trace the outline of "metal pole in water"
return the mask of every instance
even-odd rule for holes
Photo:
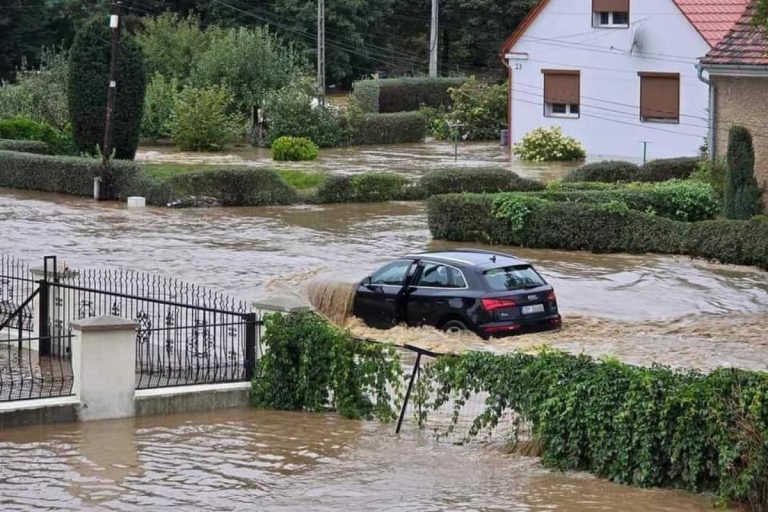
[[[399,417],[396,429],[396,434],[400,433],[402,424],[410,397],[412,390],[416,375],[419,369],[422,353],[418,351],[414,367],[411,375],[406,393]]]

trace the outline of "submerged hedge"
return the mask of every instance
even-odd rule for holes
[[[440,194],[465,192],[486,193],[509,191],[531,191],[542,190],[545,186],[540,182],[522,177],[506,169],[490,167],[491,168],[458,168],[436,169],[428,172],[419,179],[419,186],[427,197]]]
[[[589,163],[572,170],[564,177],[564,181],[603,182],[608,183],[637,181],[644,182],[657,182],[675,179],[687,179],[693,174],[701,161],[700,157],[680,157],[674,158],[653,160],[641,166],[625,161],[605,161]]]
[[[517,353],[500,356],[486,353],[470,353],[456,357],[442,357],[423,371],[421,380],[429,387],[416,395],[427,398],[421,404],[427,415],[450,401],[458,408],[471,393],[486,394],[485,408],[474,420],[469,437],[496,426],[504,413],[510,413],[531,425],[533,440],[541,447],[543,464],[559,470],[584,470],[620,483],[642,486],[664,486],[717,493],[723,500],[745,503],[754,511],[768,510],[768,374],[728,369],[718,370],[708,375],[676,371],[663,367],[635,367],[615,361],[597,361],[587,356],[575,356],[559,352],[548,351],[536,355]]]
[[[710,259],[731,264],[754,265],[768,270],[768,218],[760,217],[747,221],[712,220],[699,222],[681,222],[627,209],[610,203],[601,205],[567,202],[554,202],[524,194],[481,195],[477,194],[453,194],[433,197],[428,201],[428,221],[430,230],[434,238],[455,241],[470,241],[527,247],[608,252],[678,254]]]
[[[467,80],[463,78],[435,77],[413,77],[411,78],[399,78],[372,80],[361,80],[353,84],[353,96],[364,112],[377,113],[388,113],[418,110],[422,106],[438,108],[451,106],[450,88],[461,86]]]
[[[0,150],[47,155],[53,152],[50,146],[46,142],[34,140],[18,140],[0,139]]]
[[[355,145],[377,145],[422,142],[426,136],[426,119],[417,112],[402,112],[400,113],[372,114],[363,114],[350,120],[351,142]]]

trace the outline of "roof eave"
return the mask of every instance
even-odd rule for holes
[[[753,77],[768,77],[768,64],[763,65],[749,64],[716,64],[701,62],[701,68],[707,71],[712,76],[730,76]]]

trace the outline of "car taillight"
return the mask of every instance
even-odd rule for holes
[[[481,303],[484,309],[489,312],[498,309],[516,307],[518,303],[512,299],[507,299],[485,298],[481,299]]]
[[[550,302],[556,302],[556,295],[554,291],[553,290],[549,292],[547,296],[547,301]]]

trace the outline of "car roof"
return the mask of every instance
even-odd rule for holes
[[[527,265],[528,263],[512,255],[491,251],[476,249],[457,249],[449,251],[434,251],[408,255],[406,258],[415,259],[427,259],[443,263],[466,267],[494,268],[518,265]]]

